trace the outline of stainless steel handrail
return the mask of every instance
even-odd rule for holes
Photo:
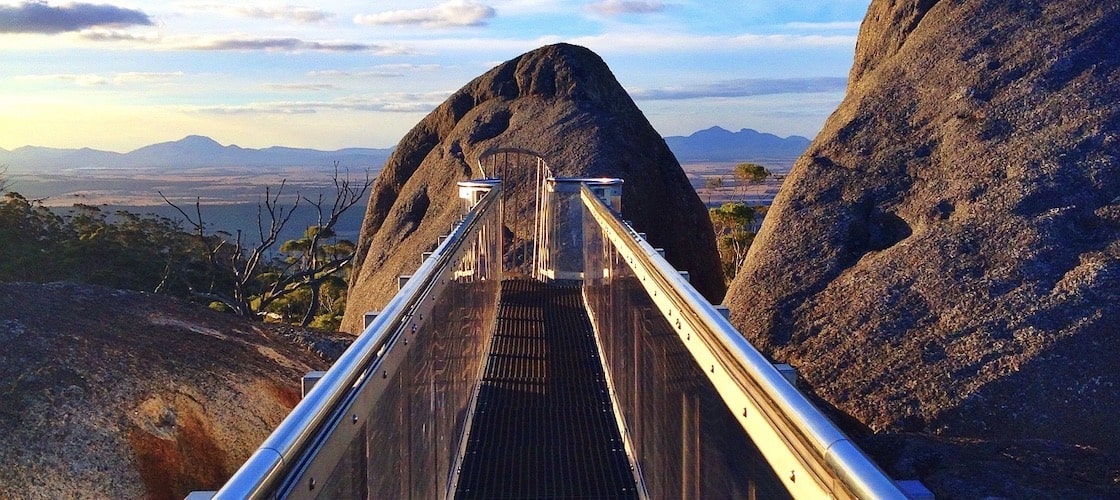
[[[260,498],[270,496],[287,478],[288,469],[296,464],[305,451],[316,442],[316,432],[331,419],[340,404],[377,362],[381,352],[397,335],[416,304],[424,298],[436,276],[465,241],[464,235],[470,234],[480,222],[483,213],[499,205],[501,186],[497,185],[491,190],[423,263],[376,318],[332,366],[313,388],[213,498],[222,499]]]
[[[830,471],[833,480],[849,494],[858,498],[907,498],[895,482],[860,450],[843,432],[778,372],[771,362],[752,345],[644,239],[639,238],[634,230],[625,224],[585,186],[580,191],[585,206],[605,229],[626,236],[619,239],[637,259],[629,265],[642,267],[645,274],[657,281],[660,288],[694,327],[706,334],[708,346],[718,350],[718,355],[728,372],[736,374],[736,381],[745,393],[755,396],[758,404],[770,407],[769,417],[786,439],[800,449],[811,450],[810,457],[794,449],[796,455],[816,461],[814,469]],[[833,489],[831,485],[823,485],[826,490]]]

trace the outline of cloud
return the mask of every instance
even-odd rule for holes
[[[601,14],[610,15],[635,14],[647,14],[661,12],[665,9],[665,5],[659,0],[603,0],[596,3],[588,5],[588,9]]]
[[[200,4],[187,7],[192,10],[201,10],[219,12],[235,16],[262,19],[290,21],[307,24],[319,23],[335,17],[333,13],[308,7],[289,5],[273,7],[262,7],[218,4]]]
[[[60,81],[86,87],[91,86],[100,86],[108,84],[110,80],[100,75],[94,74],[44,74],[42,75],[23,75],[15,77],[17,80],[30,81]]]
[[[421,52],[437,53],[449,50],[477,53],[495,52],[504,53],[516,53],[528,51],[545,45],[563,42],[584,46],[601,55],[612,54],[679,54],[700,51],[703,55],[724,52],[733,54],[742,50],[790,50],[826,48],[841,48],[849,52],[855,47],[856,35],[806,35],[772,34],[701,35],[685,33],[667,32],[651,36],[648,31],[616,30],[599,34],[569,37],[554,35],[545,35],[533,38],[441,37],[418,38],[409,41],[409,46]],[[490,62],[496,64],[503,61],[495,60]]]
[[[226,106],[205,106],[186,108],[182,110],[196,113],[228,115],[243,114],[309,114],[326,111],[388,112],[393,113],[427,113],[434,109],[449,96],[451,92],[434,92],[430,93],[390,93],[373,96],[349,97],[331,101],[286,101],[255,103]]]
[[[321,91],[332,90],[338,88],[337,86],[331,84],[319,83],[293,83],[289,84],[272,83],[264,85],[268,88],[278,90],[293,91]]]
[[[787,28],[802,30],[829,30],[852,31],[858,31],[861,25],[861,21],[835,21],[831,22],[792,22],[781,25]]]
[[[177,48],[189,50],[212,51],[285,51],[289,52],[304,51],[343,52],[372,52],[382,55],[407,55],[409,51],[399,46],[340,41],[308,41],[296,38],[278,38],[226,37],[224,38],[200,39],[183,43]]]
[[[0,5],[0,33],[29,33],[52,34],[77,31],[98,26],[117,26],[140,25],[149,26],[153,24],[147,15],[141,11],[108,5],[97,5],[85,3],[74,3],[59,7],[37,2],[25,2],[18,5]]]
[[[58,81],[71,83],[80,86],[100,86],[112,84],[117,86],[138,83],[160,83],[169,81],[183,76],[183,72],[125,72],[107,76],[96,74],[58,74],[24,75],[14,77],[18,80],[31,81]]]
[[[174,72],[129,72],[119,73],[114,76],[112,80],[114,84],[121,85],[136,83],[162,83],[177,79],[185,74],[180,71]]]
[[[846,89],[847,79],[843,77],[818,77],[812,78],[765,79],[739,79],[687,87],[668,87],[657,89],[640,89],[629,92],[635,100],[679,100],[709,98],[726,98],[768,95],[828,92],[841,92]]]
[[[430,8],[387,11],[374,14],[357,15],[354,19],[355,23],[365,25],[418,25],[424,27],[449,27],[478,26],[485,25],[487,21],[495,16],[495,10],[491,7],[472,0],[451,0]]]
[[[313,77],[336,78],[397,78],[404,77],[411,73],[439,70],[441,66],[437,64],[386,64],[376,66],[372,68],[363,70],[325,70],[308,72],[308,76]]]
[[[80,34],[81,38],[91,41],[100,42],[130,42],[155,43],[159,41],[159,37],[147,35],[138,35],[120,31],[104,30],[83,30]]]

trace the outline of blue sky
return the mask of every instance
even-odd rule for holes
[[[315,2],[119,1],[108,3],[0,2],[0,146],[90,147],[120,152],[193,134],[207,135],[223,143],[251,147],[278,145],[324,149],[392,146],[419,120],[454,91],[498,63],[548,43],[567,42],[585,46],[600,54],[661,135],[683,135],[714,125],[812,137],[841,100],[859,25],[870,1],[528,0],[365,1],[324,0]]]

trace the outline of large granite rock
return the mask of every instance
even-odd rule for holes
[[[1120,3],[1091,1],[873,0],[861,28],[847,95],[790,174],[725,301],[743,335],[778,360],[794,364],[819,397],[874,431],[966,440],[1046,440],[1053,448],[1022,460],[1039,467],[1005,482],[1022,485],[1043,477],[1072,489],[1120,486],[1120,274],[1120,50]],[[1095,454],[1101,469],[1057,479],[1045,460],[1060,461],[1061,449]],[[948,459],[917,472],[946,493],[964,474],[945,473]],[[992,486],[976,495],[1034,496],[1031,490]]]
[[[724,290],[716,247],[707,212],[669,149],[598,56],[583,47],[561,44],[542,47],[501,64],[461,88],[411,130],[402,140],[374,184],[359,241],[343,331],[360,332],[364,312],[381,308],[396,292],[398,274],[410,274],[419,265],[421,252],[429,249],[460,212],[455,182],[484,176],[477,159],[490,148],[519,148],[540,154],[556,176],[608,176],[624,178],[623,213],[654,244],[666,248],[669,260],[679,269],[688,270],[697,289],[713,300],[721,300]]]
[[[0,498],[142,498],[183,499],[190,491],[218,489],[240,466],[300,399],[299,378],[309,370],[326,368],[327,362],[283,332],[163,296],[105,289],[88,285],[0,283]]]

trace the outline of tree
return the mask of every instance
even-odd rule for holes
[[[197,245],[177,222],[164,218],[139,215],[123,211],[110,215],[95,206],[76,204],[68,213],[60,215],[37,200],[28,200],[18,193],[8,192],[0,202],[0,281],[74,281],[117,288],[185,295],[189,283],[198,279],[192,270],[197,270],[200,257]]]
[[[755,235],[750,229],[753,225],[756,210],[742,203],[728,202],[719,207],[710,209],[709,213],[716,236],[721,263],[726,281],[731,282],[744,260]]]
[[[268,186],[258,206],[257,226],[258,244],[248,245],[240,230],[235,234],[208,234],[202,213],[200,200],[196,199],[193,215],[159,192],[160,196],[183,216],[204,248],[211,275],[209,286],[202,290],[192,290],[192,295],[220,303],[240,316],[259,319],[272,304],[300,290],[308,290],[311,294],[310,302],[301,323],[305,326],[311,323],[321,304],[320,291],[323,283],[343,270],[353,260],[355,248],[351,242],[330,243],[335,227],[343,214],[364,199],[373,182],[367,169],[364,182],[353,184],[348,175],[341,177],[336,161],[333,180],[335,190],[333,200],[320,195],[315,200],[295,194],[289,208],[280,203],[287,182],[282,181],[274,193]],[[278,259],[269,258],[278,242],[280,234],[302,201],[309,204],[317,210],[317,223],[306,230],[302,238],[285,243],[278,249],[289,257]]]
[[[303,237],[285,242],[278,250],[287,255],[286,263],[299,273],[303,273],[302,284],[310,293],[306,311],[300,323],[305,327],[312,323],[322,305],[322,286],[329,282],[342,267],[338,266],[327,266],[328,272],[319,271],[312,273],[306,273],[327,263],[338,262],[346,267],[352,259],[356,250],[355,244],[347,240],[342,240],[332,243],[325,243],[323,238],[333,238],[334,230],[323,225],[315,225],[307,228]],[[330,297],[332,303],[339,297]]]
[[[772,173],[763,166],[755,163],[740,163],[734,167],[733,172],[734,176],[741,181],[744,189],[744,202],[746,193],[746,186],[764,182]]]
[[[8,165],[0,165],[0,194],[5,194],[10,186],[9,181],[7,174]]]
[[[724,183],[722,176],[718,176],[713,178],[707,178],[705,182],[705,186],[708,190],[708,198],[707,203],[710,204],[711,202],[711,192],[722,188]]]

